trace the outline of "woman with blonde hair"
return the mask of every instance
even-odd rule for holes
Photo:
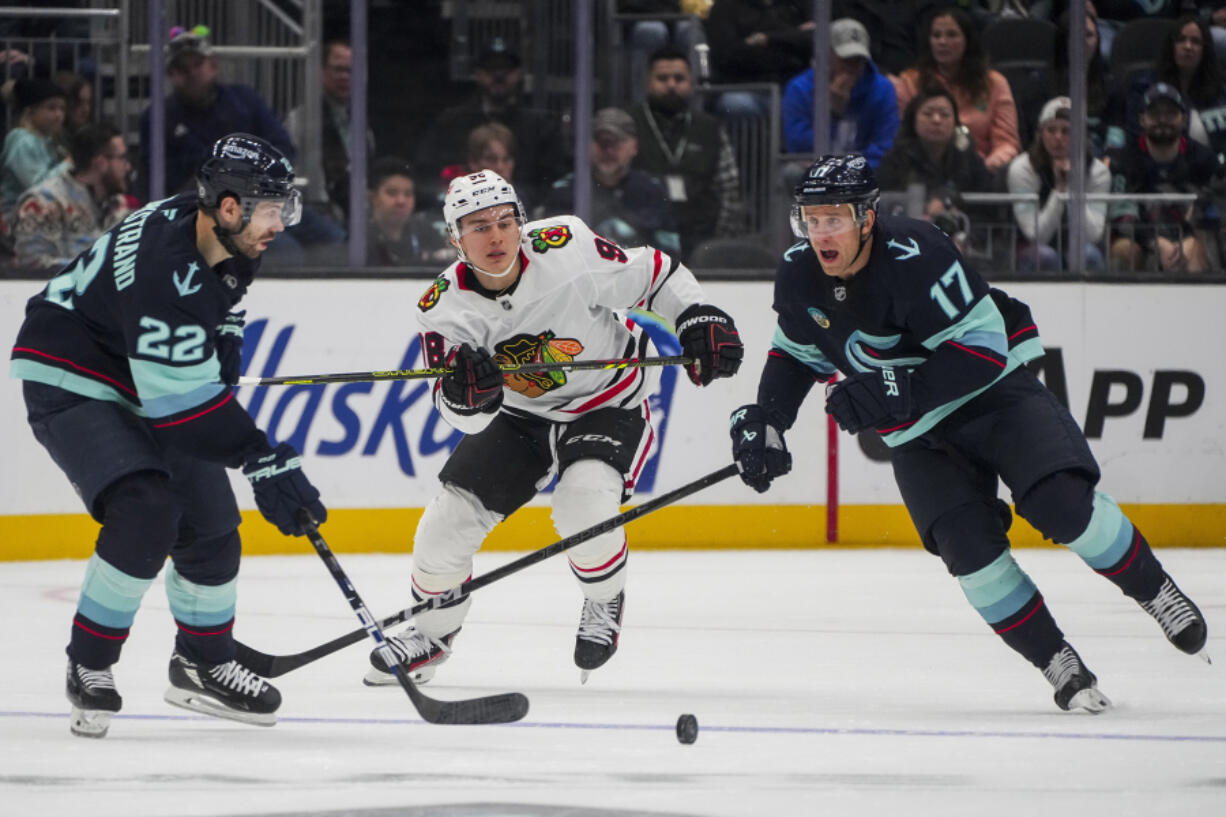
[[[56,170],[64,158],[59,143],[65,115],[66,99],[64,91],[48,79],[19,79],[3,88],[4,99],[18,111],[17,123],[6,135],[0,158],[0,214],[7,225],[15,223],[15,209],[17,200],[24,191]]]

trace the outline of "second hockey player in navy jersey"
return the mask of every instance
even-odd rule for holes
[[[259,510],[285,534],[301,534],[296,514],[305,510],[319,523],[327,516],[318,493],[302,473],[297,452],[286,442],[274,447],[233,395],[242,349],[242,313],[233,311],[253,279],[261,254],[285,227],[296,223],[301,203],[289,161],[267,142],[243,133],[221,139],[198,174],[198,191],[150,203],[101,236],[30,301],[12,353],[11,376],[21,379],[32,431],[70,481],[90,513],[103,526],[87,568],[68,645],[67,695],[72,706],[70,728],[78,736],[103,737],[122,703],[112,672],[143,596],[170,556],[165,582],[170,609],[178,627],[165,701],[210,715],[261,725],[274,724],[280,692],[238,662],[232,632],[240,555],[239,510],[224,469],[241,467],[251,482]]]
[[[1024,364],[1044,354],[1027,306],[990,286],[967,264],[949,239],[927,221],[877,215],[878,190],[874,174],[862,156],[822,156],[795,189],[791,225],[801,241],[785,253],[777,271],[774,300],[778,323],[759,385],[757,403],[738,408],[731,417],[733,452],[745,482],[761,492],[791,467],[783,437],[813,384],[844,375],[828,389],[826,409],[844,431],[875,433],[890,447],[895,480],[925,548],[940,556],[970,602],[1005,643],[1041,670],[1054,689],[1057,706],[1099,712],[1111,706],[1089,669],[1065,639],[1038,589],[1013,558],[1007,536],[1011,509],[997,498],[999,480],[1010,489],[1017,512],[1047,538],[1067,546],[1157,620],[1170,642],[1188,654],[1200,653],[1208,635],[1204,617],[1164,570],[1143,537],[1108,494],[1095,490],[1101,474],[1082,432],[1066,409]]]

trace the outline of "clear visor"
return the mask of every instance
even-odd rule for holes
[[[461,240],[470,235],[489,237],[501,236],[517,243],[525,220],[517,214],[517,209],[509,204],[485,209],[461,218],[459,236]]]
[[[831,237],[858,230],[860,224],[855,218],[849,206],[842,206],[838,208],[826,207],[805,207],[799,208],[799,219],[803,234],[812,239],[819,239]]]
[[[262,232],[273,227],[274,222],[278,221],[285,229],[296,225],[300,222],[302,214],[302,198],[299,189],[294,189],[284,198],[275,198],[250,200],[253,204],[248,218],[249,222],[255,226],[258,231]]]

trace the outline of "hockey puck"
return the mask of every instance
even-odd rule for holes
[[[698,734],[698,723],[696,717],[692,714],[683,714],[679,716],[676,725],[676,735],[679,742],[686,745],[692,744],[696,741]]]

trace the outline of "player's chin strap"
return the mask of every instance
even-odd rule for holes
[[[859,232],[859,245],[857,253],[853,258],[852,262],[847,266],[851,267],[856,263],[865,246],[871,238],[872,230],[870,229],[869,234],[865,236],[858,221],[857,224],[857,229]],[[853,206],[853,218],[854,216],[854,204]]]

